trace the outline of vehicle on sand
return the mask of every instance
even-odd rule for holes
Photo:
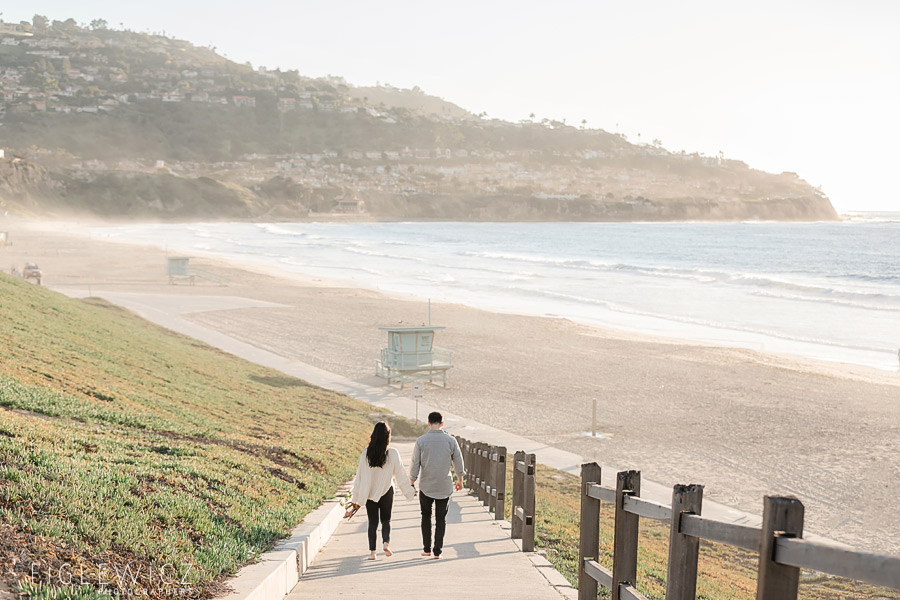
[[[22,277],[27,280],[30,279],[34,279],[38,285],[41,285],[42,277],[42,273],[40,269],[37,264],[32,262],[27,262],[22,272]]]

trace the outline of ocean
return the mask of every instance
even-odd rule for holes
[[[900,213],[865,214],[840,223],[471,223],[452,222],[247,224],[235,223],[133,225],[92,228],[92,236],[158,245],[173,253],[237,259],[364,288],[504,312],[562,318],[641,333],[897,370],[900,345]],[[440,310],[434,310],[434,325],[440,325]]]

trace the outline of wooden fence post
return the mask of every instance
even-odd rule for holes
[[[495,513],[495,520],[501,520],[505,518],[506,481],[507,465],[506,466],[507,451],[506,447],[500,446],[496,446],[497,460],[494,464],[495,471],[494,482],[496,492],[494,509]]]
[[[683,514],[701,515],[703,486],[693,484],[688,486],[682,485],[674,486],[672,498],[672,516],[670,529],[669,552],[667,572],[666,600],[695,600],[698,569],[699,538],[680,533],[681,518]]]
[[[757,592],[757,600],[796,600],[799,586],[800,568],[778,564],[774,561],[776,541],[778,537],[790,537],[803,538],[804,505],[795,497],[777,497],[765,496],[759,561]]]
[[[601,468],[596,462],[583,464],[581,470],[581,509],[578,578],[578,600],[596,600],[598,591],[598,584],[596,580],[585,572],[584,565],[585,560],[599,561],[599,533],[600,501],[587,495],[588,485],[601,483]]]
[[[496,492],[498,483],[497,480],[497,463],[494,458],[497,454],[497,446],[489,446],[488,451],[488,455],[489,475],[488,480],[489,484],[488,497],[488,513],[496,511]]]
[[[536,480],[536,454],[526,454],[526,471],[524,475],[523,496],[523,507],[524,513],[522,539],[522,550],[525,552],[533,552],[535,548],[535,502]]]
[[[471,490],[471,478],[473,467],[474,467],[469,450],[469,441],[463,438],[459,437],[457,439],[462,453],[465,470],[464,482],[467,489]]]
[[[480,475],[479,496],[483,506],[488,506],[488,495],[487,491],[489,475],[489,462],[487,455],[489,452],[489,446],[483,442],[479,444],[479,456],[481,468],[480,471]]]
[[[483,477],[481,457],[480,455],[481,443],[477,442],[472,445],[473,453],[473,457],[476,467],[474,486],[476,496],[479,500],[482,500],[481,483]]]
[[[519,463],[525,460],[525,451],[518,451],[514,453],[513,472],[513,487],[511,507],[511,539],[521,539],[522,535],[523,523],[517,516],[516,508],[522,506],[522,498],[524,478],[524,474],[519,468]]]
[[[622,583],[636,584],[638,537],[639,515],[629,513],[624,510],[624,499],[625,495],[640,496],[640,471],[629,470],[617,473],[613,562],[611,600],[620,600],[619,587]]]

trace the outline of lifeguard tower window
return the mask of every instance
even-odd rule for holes
[[[433,383],[438,379],[446,388],[446,373],[452,366],[452,351],[433,346],[435,331],[445,329],[442,327],[422,327],[418,328],[380,328],[388,333],[388,346],[381,349],[381,359],[376,361],[376,375],[388,380],[389,385],[399,384],[401,390],[406,381],[427,381]]]

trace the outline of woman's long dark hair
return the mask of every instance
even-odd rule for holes
[[[370,467],[382,468],[386,461],[388,445],[390,437],[390,428],[387,423],[382,421],[375,425],[366,451],[367,461]]]

